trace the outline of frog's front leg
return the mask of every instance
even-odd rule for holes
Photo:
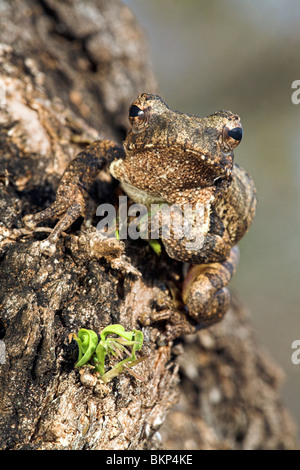
[[[24,224],[28,227],[32,229],[38,224],[46,220],[59,218],[59,220],[49,237],[41,243],[41,247],[45,252],[52,253],[55,251],[55,245],[61,233],[67,229],[80,215],[84,215],[89,194],[88,193],[96,177],[106,163],[111,163],[115,158],[119,159],[124,158],[125,154],[122,146],[107,140],[99,140],[90,145],[83,151],[78,154],[70,163],[62,176],[54,203],[47,209],[38,213],[28,215],[23,218]]]
[[[236,270],[239,259],[239,251],[237,246],[231,249],[228,259],[223,262],[192,266],[189,271],[185,279],[182,294],[183,301],[188,309],[189,316],[201,327],[207,327],[221,320],[229,308],[231,298],[229,289],[226,287]]]
[[[178,261],[187,262],[193,264],[205,264],[215,262],[223,262],[228,258],[232,244],[229,233],[222,221],[216,214],[209,201],[207,204],[197,204],[193,206],[189,206],[182,204],[176,204],[171,206],[171,210],[167,214],[170,218],[160,219],[160,227],[162,235],[161,239],[168,255],[172,258]]]

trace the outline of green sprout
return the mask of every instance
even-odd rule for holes
[[[148,241],[148,242],[150,246],[159,257],[161,254],[162,249],[161,245],[159,241],[155,239],[152,239]]]
[[[137,359],[136,352],[141,350],[143,343],[143,332],[134,329],[130,332],[127,332],[122,325],[116,324],[105,327],[100,334],[100,342],[98,336],[94,331],[85,329],[80,329],[77,335],[72,333],[72,337],[78,343],[79,351],[78,360],[74,367],[79,368],[85,365],[92,366],[99,374],[103,382],[106,383],[123,372],[127,370],[139,380],[144,380],[129,368],[131,368],[149,357],[150,356],[144,356]],[[105,369],[105,362],[106,356],[112,356],[123,359],[106,372]],[[108,335],[117,335],[117,337],[111,337]],[[128,355],[123,360],[124,353]]]

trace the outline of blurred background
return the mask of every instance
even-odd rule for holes
[[[185,112],[204,116],[220,109],[229,109],[241,116],[244,129],[244,139],[235,152],[236,162],[249,171],[256,183],[259,201],[256,218],[249,232],[240,244],[241,262],[231,286],[250,311],[259,338],[287,374],[282,398],[300,427],[300,365],[294,365],[291,360],[292,342],[300,337],[300,119],[300,106],[292,103],[292,82],[300,79],[300,0],[228,0],[221,2],[217,0],[125,0],[143,27],[148,37],[153,66],[159,85],[159,93],[171,108]]]

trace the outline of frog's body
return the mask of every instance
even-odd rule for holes
[[[169,256],[178,260],[200,265],[191,269],[184,287],[183,298],[194,321],[205,326],[220,320],[228,308],[230,297],[226,287],[236,268],[238,261],[238,252],[235,246],[248,229],[255,215],[256,193],[252,179],[243,169],[233,163],[233,150],[242,139],[242,128],[239,117],[228,111],[221,111],[205,118],[187,115],[170,110],[159,96],[144,93],[130,106],[129,117],[132,126],[122,146],[107,140],[96,141],[79,154],[68,166],[62,178],[54,204],[43,212],[25,217],[25,223],[31,227],[49,218],[61,218],[46,242],[47,251],[53,250],[62,231],[69,227],[78,216],[84,213],[89,189],[100,170],[108,163],[112,176],[119,180],[124,190],[133,201],[144,204],[150,209],[151,204],[163,203],[183,207],[188,204],[192,209],[204,208],[200,219],[196,218],[192,233],[202,239],[198,249],[190,249],[190,238],[178,237],[171,229],[170,236],[161,239]],[[177,216],[175,211],[173,223]]]

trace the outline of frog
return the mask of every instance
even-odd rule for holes
[[[170,324],[179,331],[189,333],[201,328],[205,328],[221,320],[230,307],[231,298],[228,285],[237,268],[239,260],[238,243],[248,230],[255,216],[257,197],[253,178],[234,161],[234,150],[242,141],[243,131],[240,117],[230,111],[222,110],[203,117],[171,110],[159,95],[148,93],[141,93],[129,108],[130,128],[122,145],[108,139],[99,139],[89,145],[70,162],[62,176],[54,203],[46,209],[35,214],[28,214],[23,219],[25,226],[32,230],[40,223],[50,219],[59,219],[48,238],[42,241],[44,251],[49,254],[54,253],[57,242],[62,233],[80,216],[84,216],[91,186],[100,171],[107,167],[113,177],[119,181],[122,189],[131,200],[151,208],[153,204],[179,208],[190,207],[193,215],[189,220],[193,237],[179,233],[173,228],[167,236],[161,236],[161,241],[168,256],[188,267],[182,287],[182,302],[185,308],[179,312],[174,310]],[[180,211],[174,210],[171,218],[172,228]],[[160,319],[154,314],[150,320],[144,320],[145,325]],[[196,218],[197,208],[201,208],[201,216]],[[192,243],[196,236],[198,243]]]

